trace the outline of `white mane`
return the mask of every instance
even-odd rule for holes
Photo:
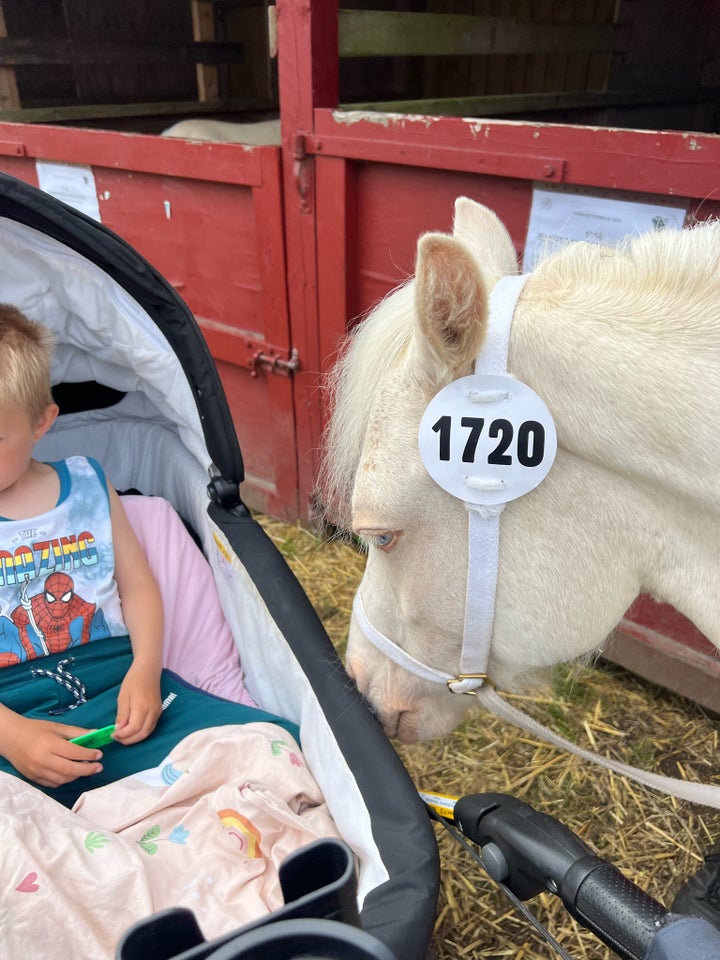
[[[318,484],[319,500],[328,520],[345,531],[350,528],[350,506],[354,481],[374,400],[381,381],[388,369],[396,364],[411,340],[414,323],[414,283],[410,281],[389,293],[346,338],[340,359],[328,377],[326,387],[332,415],[324,437],[323,458]]]
[[[617,313],[618,323],[634,317],[636,322],[653,325],[659,322],[688,331],[687,309],[693,305],[706,314],[713,314],[708,300],[720,279],[720,220],[714,220],[680,231],[669,230],[645,233],[614,246],[578,242],[570,244],[540,263],[532,275],[543,284],[543,300],[573,309],[578,303],[586,304],[592,295],[604,297],[603,303],[617,304],[619,297],[627,298],[633,313]],[[703,329],[716,344],[720,326],[720,311],[714,311],[715,322]],[[683,305],[684,311],[668,316],[667,304],[673,301]],[[663,312],[657,308],[662,302]]]

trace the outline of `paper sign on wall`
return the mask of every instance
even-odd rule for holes
[[[682,229],[686,214],[686,204],[665,205],[606,197],[571,191],[535,188],[533,194],[522,269],[528,273],[545,257],[572,241],[584,241],[613,244],[626,237],[663,229]]]
[[[101,220],[94,174],[90,166],[40,161],[36,161],[36,170],[40,189],[97,221]]]

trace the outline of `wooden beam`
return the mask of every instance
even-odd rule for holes
[[[356,10],[339,10],[339,57],[474,55],[507,54],[534,54],[560,52],[614,53],[624,40],[623,29],[603,24],[534,22],[512,18],[487,17],[469,15]]]
[[[10,109],[16,109],[20,107],[20,101],[14,68],[2,66],[0,69],[0,111],[4,111]],[[7,37],[7,30],[2,1],[0,0],[0,38]]]
[[[720,207],[720,137],[711,134],[653,130],[617,129],[588,125],[519,123],[481,119],[433,118],[431,131],[426,117],[375,115],[367,111],[343,113],[333,109],[315,109],[313,134],[304,137],[305,152],[377,164],[419,167],[522,180],[538,180],[675,197],[705,198],[704,219]]]
[[[17,38],[0,37],[0,65],[5,66],[59,64],[87,65],[127,63],[191,63],[218,64],[243,61],[245,46],[241,43],[200,42],[185,44],[142,43],[95,40],[91,41],[79,41],[61,38],[57,39]]]
[[[214,4],[208,0],[192,0],[191,9],[192,14],[193,38],[196,42],[201,41],[212,41],[216,40]],[[219,96],[219,80],[217,67],[198,63],[196,69],[198,92],[199,101],[217,100]]]
[[[59,105],[3,110],[0,115],[1,122],[56,123],[134,117],[174,116],[179,114],[188,115],[276,110],[276,105],[268,101],[250,100],[204,101],[193,101],[150,102],[123,104],[107,104]]]
[[[517,113],[535,113],[544,111],[628,106],[645,104],[672,103],[710,99],[717,95],[717,91],[706,88],[694,88],[690,90],[614,91],[578,91],[551,93],[529,93],[415,100],[342,104],[339,108],[348,111],[366,111],[435,116],[468,117],[494,116]]]
[[[623,621],[603,648],[601,654],[603,658],[622,667],[651,682],[662,686],[707,708],[716,712],[720,701],[720,668],[715,650],[708,654],[700,654],[673,637],[646,630]]]

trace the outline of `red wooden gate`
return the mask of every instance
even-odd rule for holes
[[[720,215],[720,137],[711,135],[434,117],[338,111],[338,0],[278,0],[281,108],[283,131],[288,278],[294,342],[300,346],[306,372],[295,380],[297,410],[313,395],[316,373],[327,370],[348,323],[412,273],[417,236],[427,230],[450,230],[454,198],[464,194],[491,207],[507,226],[520,256],[524,250],[533,188],[551,182],[642,199],[685,198],[690,222]],[[621,624],[622,641],[606,648],[609,656],[648,677],[716,709],[720,690],[720,663],[716,650],[688,621],[673,610],[642,597]],[[298,424],[300,504],[309,503],[323,414],[319,395]],[[294,322],[302,317],[302,331]]]
[[[191,143],[152,136],[48,126],[0,123],[0,169],[37,186],[36,160],[85,166],[94,183],[101,221],[124,238],[169,280],[192,310],[202,328],[220,370],[246,462],[248,497],[256,508],[279,516],[296,517],[299,510],[294,416],[291,375],[297,362],[291,347],[284,250],[280,152],[275,146],[249,149],[229,144]]]

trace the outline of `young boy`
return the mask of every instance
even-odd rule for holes
[[[163,614],[161,594],[117,494],[107,483],[97,463],[78,456],[51,465],[31,458],[34,444],[51,428],[59,412],[50,392],[51,339],[48,331],[10,305],[0,305],[0,668],[29,661],[32,667],[42,667],[42,658],[82,644],[106,637],[130,635],[133,657],[118,694],[114,739],[125,745],[146,739],[155,727],[161,712],[160,679],[162,667]],[[0,752],[24,777],[44,787],[55,787],[102,771],[102,751],[69,742],[89,730],[51,720],[29,719],[0,704]]]

